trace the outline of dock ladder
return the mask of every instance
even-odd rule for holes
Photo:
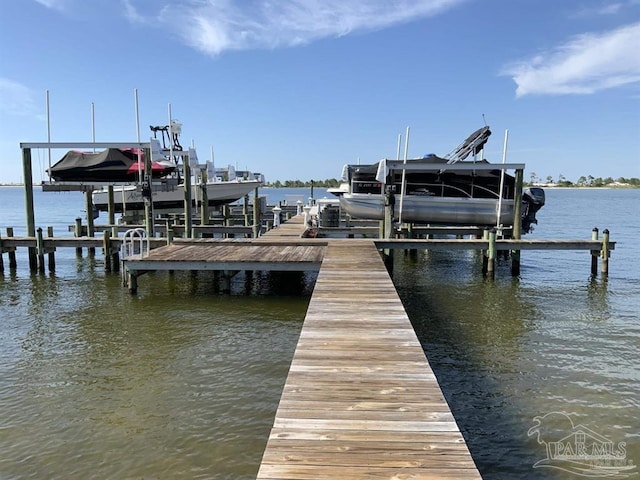
[[[121,246],[121,255],[122,269],[121,267],[123,285],[126,286],[130,281],[126,265],[126,259],[133,257],[141,259],[148,255],[150,251],[150,241],[147,232],[144,228],[135,228],[127,230],[124,234]]]

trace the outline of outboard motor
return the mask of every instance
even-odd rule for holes
[[[533,230],[532,224],[537,224],[536,213],[545,205],[545,194],[543,189],[538,187],[531,187],[524,189],[523,194],[522,231],[526,234]]]

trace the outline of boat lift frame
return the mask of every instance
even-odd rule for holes
[[[33,187],[32,149],[97,149],[120,148],[137,148],[145,151],[144,177],[148,178],[151,173],[151,142],[127,142],[21,142],[20,146],[23,166],[23,180],[25,191],[26,224],[28,236],[34,237],[36,232],[35,221]],[[81,191],[85,192],[87,207],[88,235],[93,235],[93,218],[91,213],[93,209],[91,193],[94,189],[106,186],[109,188],[109,215],[110,223],[114,223],[113,190],[113,185],[127,185],[133,182],[55,182],[48,180],[41,183],[43,191]],[[173,156],[182,156],[185,198],[185,233],[190,238],[192,229],[191,207],[192,199],[189,155],[188,151],[174,151]],[[145,207],[145,226],[149,235],[154,236],[152,197]],[[30,268],[34,271],[37,267],[37,253],[35,248],[29,247],[28,252]]]
[[[525,164],[521,163],[509,163],[493,164],[481,162],[459,162],[448,164],[405,163],[405,160],[394,160],[384,159],[387,176],[392,175],[394,171],[429,172],[438,172],[462,170],[468,170],[487,171],[498,170],[503,172],[507,170],[515,170],[515,187],[514,198],[521,198],[523,193],[523,184]],[[522,207],[521,202],[514,202],[514,218],[512,232],[512,238],[518,240],[522,239],[522,232],[520,219],[522,214]],[[390,233],[390,229],[385,228],[385,236]],[[388,203],[390,202],[385,202],[386,208],[389,208]],[[502,190],[500,193],[502,197]]]

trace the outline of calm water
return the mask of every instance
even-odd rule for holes
[[[77,258],[74,251],[59,250],[56,274],[30,275],[23,253],[18,256],[18,270],[0,277],[0,479],[46,478],[99,479],[253,478],[256,473],[308,303],[314,277],[257,276],[249,295],[244,295],[244,280],[237,278],[231,296],[214,293],[214,280],[203,274],[150,275],[142,278],[138,296],[131,296],[121,287],[119,275],[104,274],[102,256]],[[590,258],[587,252],[523,252],[521,278],[511,279],[506,262],[499,265],[495,282],[481,279],[479,257],[469,252],[396,254],[393,279],[484,478],[579,478],[557,469],[532,468],[546,456],[545,447],[527,434],[536,417],[559,411],[615,443],[626,442],[626,461],[640,463],[640,252],[640,190],[548,190],[548,205],[539,213],[540,225],[531,238],[590,238],[592,227],[608,228],[618,245],[612,256],[609,279],[590,278]],[[36,192],[36,221],[39,226],[53,225],[58,236],[84,212],[80,194]],[[0,188],[0,232],[13,225],[17,235],[24,231],[23,191],[18,188]],[[265,190],[271,203],[297,194],[308,198],[308,189]]]

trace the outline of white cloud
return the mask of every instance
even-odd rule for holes
[[[640,1],[636,0],[615,1],[605,0],[601,4],[597,4],[583,7],[576,12],[574,16],[579,17],[587,17],[609,15],[615,15],[624,13],[625,10],[635,8],[640,5]]]
[[[69,5],[69,0],[34,0],[38,3],[48,8],[61,11],[66,10]]]
[[[145,23],[147,19],[140,14],[130,0],[122,0],[124,11],[125,18],[132,23]]]
[[[372,31],[421,18],[435,15],[460,4],[468,0],[398,0],[391,2],[387,0],[255,0],[236,1],[232,0],[181,0],[173,2],[162,9],[157,18],[164,27],[171,29],[188,45],[209,55],[217,55],[225,51],[285,47],[306,44],[318,39],[336,37],[359,31]],[[124,0],[127,17],[132,21],[141,21],[141,17],[133,4],[133,0]]]
[[[516,97],[534,94],[591,94],[602,90],[640,82],[640,56],[637,49],[640,44],[640,22],[602,33],[588,33],[576,36],[551,51],[542,53],[504,68],[502,74],[511,76],[517,85]]]
[[[19,83],[9,79],[4,78],[0,78],[0,111],[7,115],[14,116],[32,116],[39,117],[41,113],[41,109],[36,106],[33,91],[27,87]]]

